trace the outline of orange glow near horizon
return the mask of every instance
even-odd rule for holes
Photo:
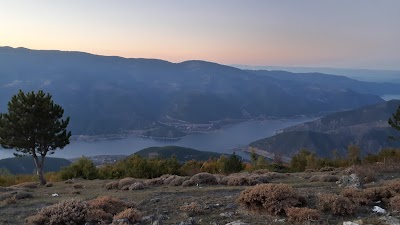
[[[322,2],[318,0],[308,0],[292,3],[277,1],[261,0],[243,1],[235,0],[217,1],[207,0],[196,2],[178,0],[164,1],[138,1],[118,0],[114,1],[96,0],[63,0],[57,1],[45,0],[33,3],[31,0],[5,1],[0,9],[0,46],[23,47],[32,49],[78,51],[102,55],[110,55],[131,58],[155,58],[175,62],[197,59],[227,64],[336,67],[395,69],[400,69],[400,46],[397,42],[400,38],[400,14],[396,11],[400,6],[400,1],[385,0],[386,4],[379,2],[351,1],[337,0],[341,3]]]

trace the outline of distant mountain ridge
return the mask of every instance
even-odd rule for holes
[[[74,134],[104,134],[117,133],[129,130],[152,130],[166,124],[184,131],[188,129],[207,129],[221,121],[237,121],[255,118],[288,117],[299,115],[315,115],[322,112],[335,111],[383,102],[376,91],[382,89],[382,84],[352,81],[344,88],[339,85],[341,77],[333,77],[331,81],[332,88],[320,88],[318,84],[291,79],[279,79],[279,72],[267,72],[246,71],[223,65],[202,61],[190,61],[175,63],[154,59],[130,59],[119,57],[101,56],[78,52],[32,50],[21,48],[0,47],[0,112],[5,112],[8,100],[21,89],[27,91],[42,89],[52,94],[55,101],[65,109],[65,114],[71,117],[70,128]],[[397,85],[397,92],[392,94],[400,94],[400,85]],[[192,124],[202,124],[199,126],[192,126]]]
[[[255,141],[249,145],[260,149],[273,152],[278,152],[286,156],[291,156],[301,149],[305,148],[315,152],[319,155],[324,156],[331,156],[332,150],[336,149],[344,155],[348,145],[353,144],[360,146],[362,153],[375,153],[382,148],[389,147],[400,147],[400,143],[389,140],[388,136],[399,136],[398,132],[389,126],[387,121],[396,110],[400,104],[400,100],[391,100],[391,101],[363,107],[357,109],[334,113],[313,121],[293,126],[285,129],[280,133],[271,137]]]

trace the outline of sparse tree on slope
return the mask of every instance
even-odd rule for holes
[[[393,113],[391,118],[389,118],[388,122],[390,126],[396,129],[396,130],[400,131],[400,106],[399,106],[395,113]],[[391,139],[397,139],[394,137],[390,136]]]
[[[55,152],[58,148],[62,149],[68,144],[71,133],[66,131],[70,118],[62,119],[64,111],[61,106],[54,103],[50,94],[46,94],[42,91],[25,93],[21,91],[16,95],[14,95],[8,105],[8,113],[0,114],[0,143],[3,148],[10,149],[14,149],[17,151],[16,156],[31,155],[34,160],[37,174],[41,184],[47,184],[43,172],[45,157]]]

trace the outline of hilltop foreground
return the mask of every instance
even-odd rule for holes
[[[65,224],[62,219],[69,221],[69,216],[79,224],[229,224],[341,224],[345,221],[352,221],[358,224],[398,224],[400,205],[400,169],[398,163],[378,163],[370,166],[355,166],[345,169],[324,168],[320,171],[282,174],[262,170],[233,174],[227,176],[202,173],[189,177],[170,175],[148,180],[129,178],[118,180],[84,180],[78,179],[59,182],[37,187],[35,183],[25,183],[15,186],[0,189],[0,224],[33,224],[41,224],[37,221],[48,221],[43,224],[49,224],[48,215],[55,224]],[[372,212],[375,206],[385,209],[384,213]],[[41,208],[62,202],[54,207],[45,209],[38,213]]]

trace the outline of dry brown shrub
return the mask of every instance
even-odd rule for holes
[[[37,215],[27,218],[27,224],[38,225],[46,224],[47,225],[73,224],[83,224],[85,221],[85,216],[87,212],[87,206],[84,202],[74,199],[70,199],[68,200],[62,201],[56,204],[46,207],[39,211]]]
[[[337,176],[333,175],[314,175],[309,178],[310,182],[335,182],[339,180],[339,178]]]
[[[48,222],[48,217],[44,215],[40,214],[36,214],[36,215],[31,216],[25,219],[25,224],[28,225],[42,225],[46,224],[47,220]]]
[[[130,208],[128,208],[114,216],[113,219],[116,220],[121,220],[125,219],[129,221],[127,222],[130,224],[136,223],[141,221],[142,217],[142,213],[136,209]]]
[[[104,186],[107,190],[116,189],[118,189],[119,181],[111,181],[113,182],[106,183]]]
[[[216,179],[219,185],[220,183],[221,185],[221,181],[227,176],[220,174],[214,174],[214,176]]]
[[[129,186],[128,190],[143,190],[145,187],[143,183],[141,182],[135,182],[135,183]]]
[[[16,200],[15,196],[12,196],[12,197],[5,199],[3,202],[8,205],[17,203],[17,198]]]
[[[317,196],[317,199],[316,206],[319,210],[324,211],[329,211],[336,215],[349,215],[355,213],[356,207],[357,207],[356,203],[352,202],[349,198],[338,195],[326,194],[321,194]]]
[[[189,179],[191,180],[187,180],[182,183],[183,188],[184,187],[188,187],[196,185],[196,184],[193,180]]]
[[[109,213],[113,215],[120,212],[126,208],[127,206],[127,204],[123,201],[117,198],[112,197],[108,196],[100,196],[92,200],[88,201],[88,204],[89,208],[94,209],[100,209],[107,213]]]
[[[197,215],[203,213],[203,210],[201,206],[198,202],[191,202],[190,204],[186,204],[180,207],[180,210],[184,212],[189,213],[191,217],[192,216]]]
[[[265,183],[269,183],[270,180],[268,175],[262,175],[252,174],[248,175],[238,174],[231,174],[231,175],[224,177],[220,183],[221,184],[231,186],[253,186],[253,185]]]
[[[202,185],[217,185],[218,183],[218,182],[214,175],[213,175],[209,173],[199,173],[193,176],[192,176],[190,180],[192,180],[195,184]]]
[[[128,186],[136,182],[137,182],[137,180],[133,178],[129,177],[125,178],[124,178],[119,181],[118,185],[118,189],[120,189],[125,186]]]
[[[319,221],[321,216],[318,210],[314,209],[306,208],[290,207],[285,210],[285,211],[289,221],[295,223],[299,224],[303,224],[308,221]]]
[[[397,195],[397,196],[390,198],[389,203],[390,206],[393,211],[399,212],[400,210],[400,195]]]
[[[272,215],[281,215],[285,213],[285,209],[291,207],[302,206],[302,198],[296,194],[292,187],[286,184],[262,184],[247,188],[241,192],[239,197],[238,202],[247,208],[251,210],[260,211],[265,211]]]
[[[31,194],[27,192],[22,191],[18,191],[18,192],[14,194],[15,199],[17,200],[31,198],[33,197],[32,194]]]
[[[189,179],[190,178],[186,177],[177,176],[176,178],[170,181],[169,185],[172,186],[179,186],[183,184],[183,182]]]
[[[387,182],[385,186],[392,192],[396,194],[399,193],[400,193],[400,180],[394,180]]]
[[[346,188],[341,191],[340,195],[349,199],[358,205],[366,205],[372,202],[371,201],[367,196],[366,193],[362,190],[351,188]]]
[[[104,211],[104,210],[96,208],[89,208],[87,211],[86,218],[86,222],[97,223],[104,224],[108,224],[112,222],[113,215]]]
[[[164,183],[164,178],[158,177],[160,178],[155,178],[148,180],[147,180],[143,183],[147,186],[156,186],[163,185]]]
[[[384,199],[388,199],[392,197],[393,196],[391,192],[388,187],[382,186],[384,187],[377,187],[365,189],[364,192],[365,197],[370,201],[374,202],[375,201],[380,201]]]
[[[376,168],[375,169],[373,165],[364,165],[360,166],[353,166],[346,169],[345,172],[349,174],[353,174],[351,173],[357,174],[357,175],[362,183],[368,183],[376,181],[377,179],[376,177],[378,176]]]

